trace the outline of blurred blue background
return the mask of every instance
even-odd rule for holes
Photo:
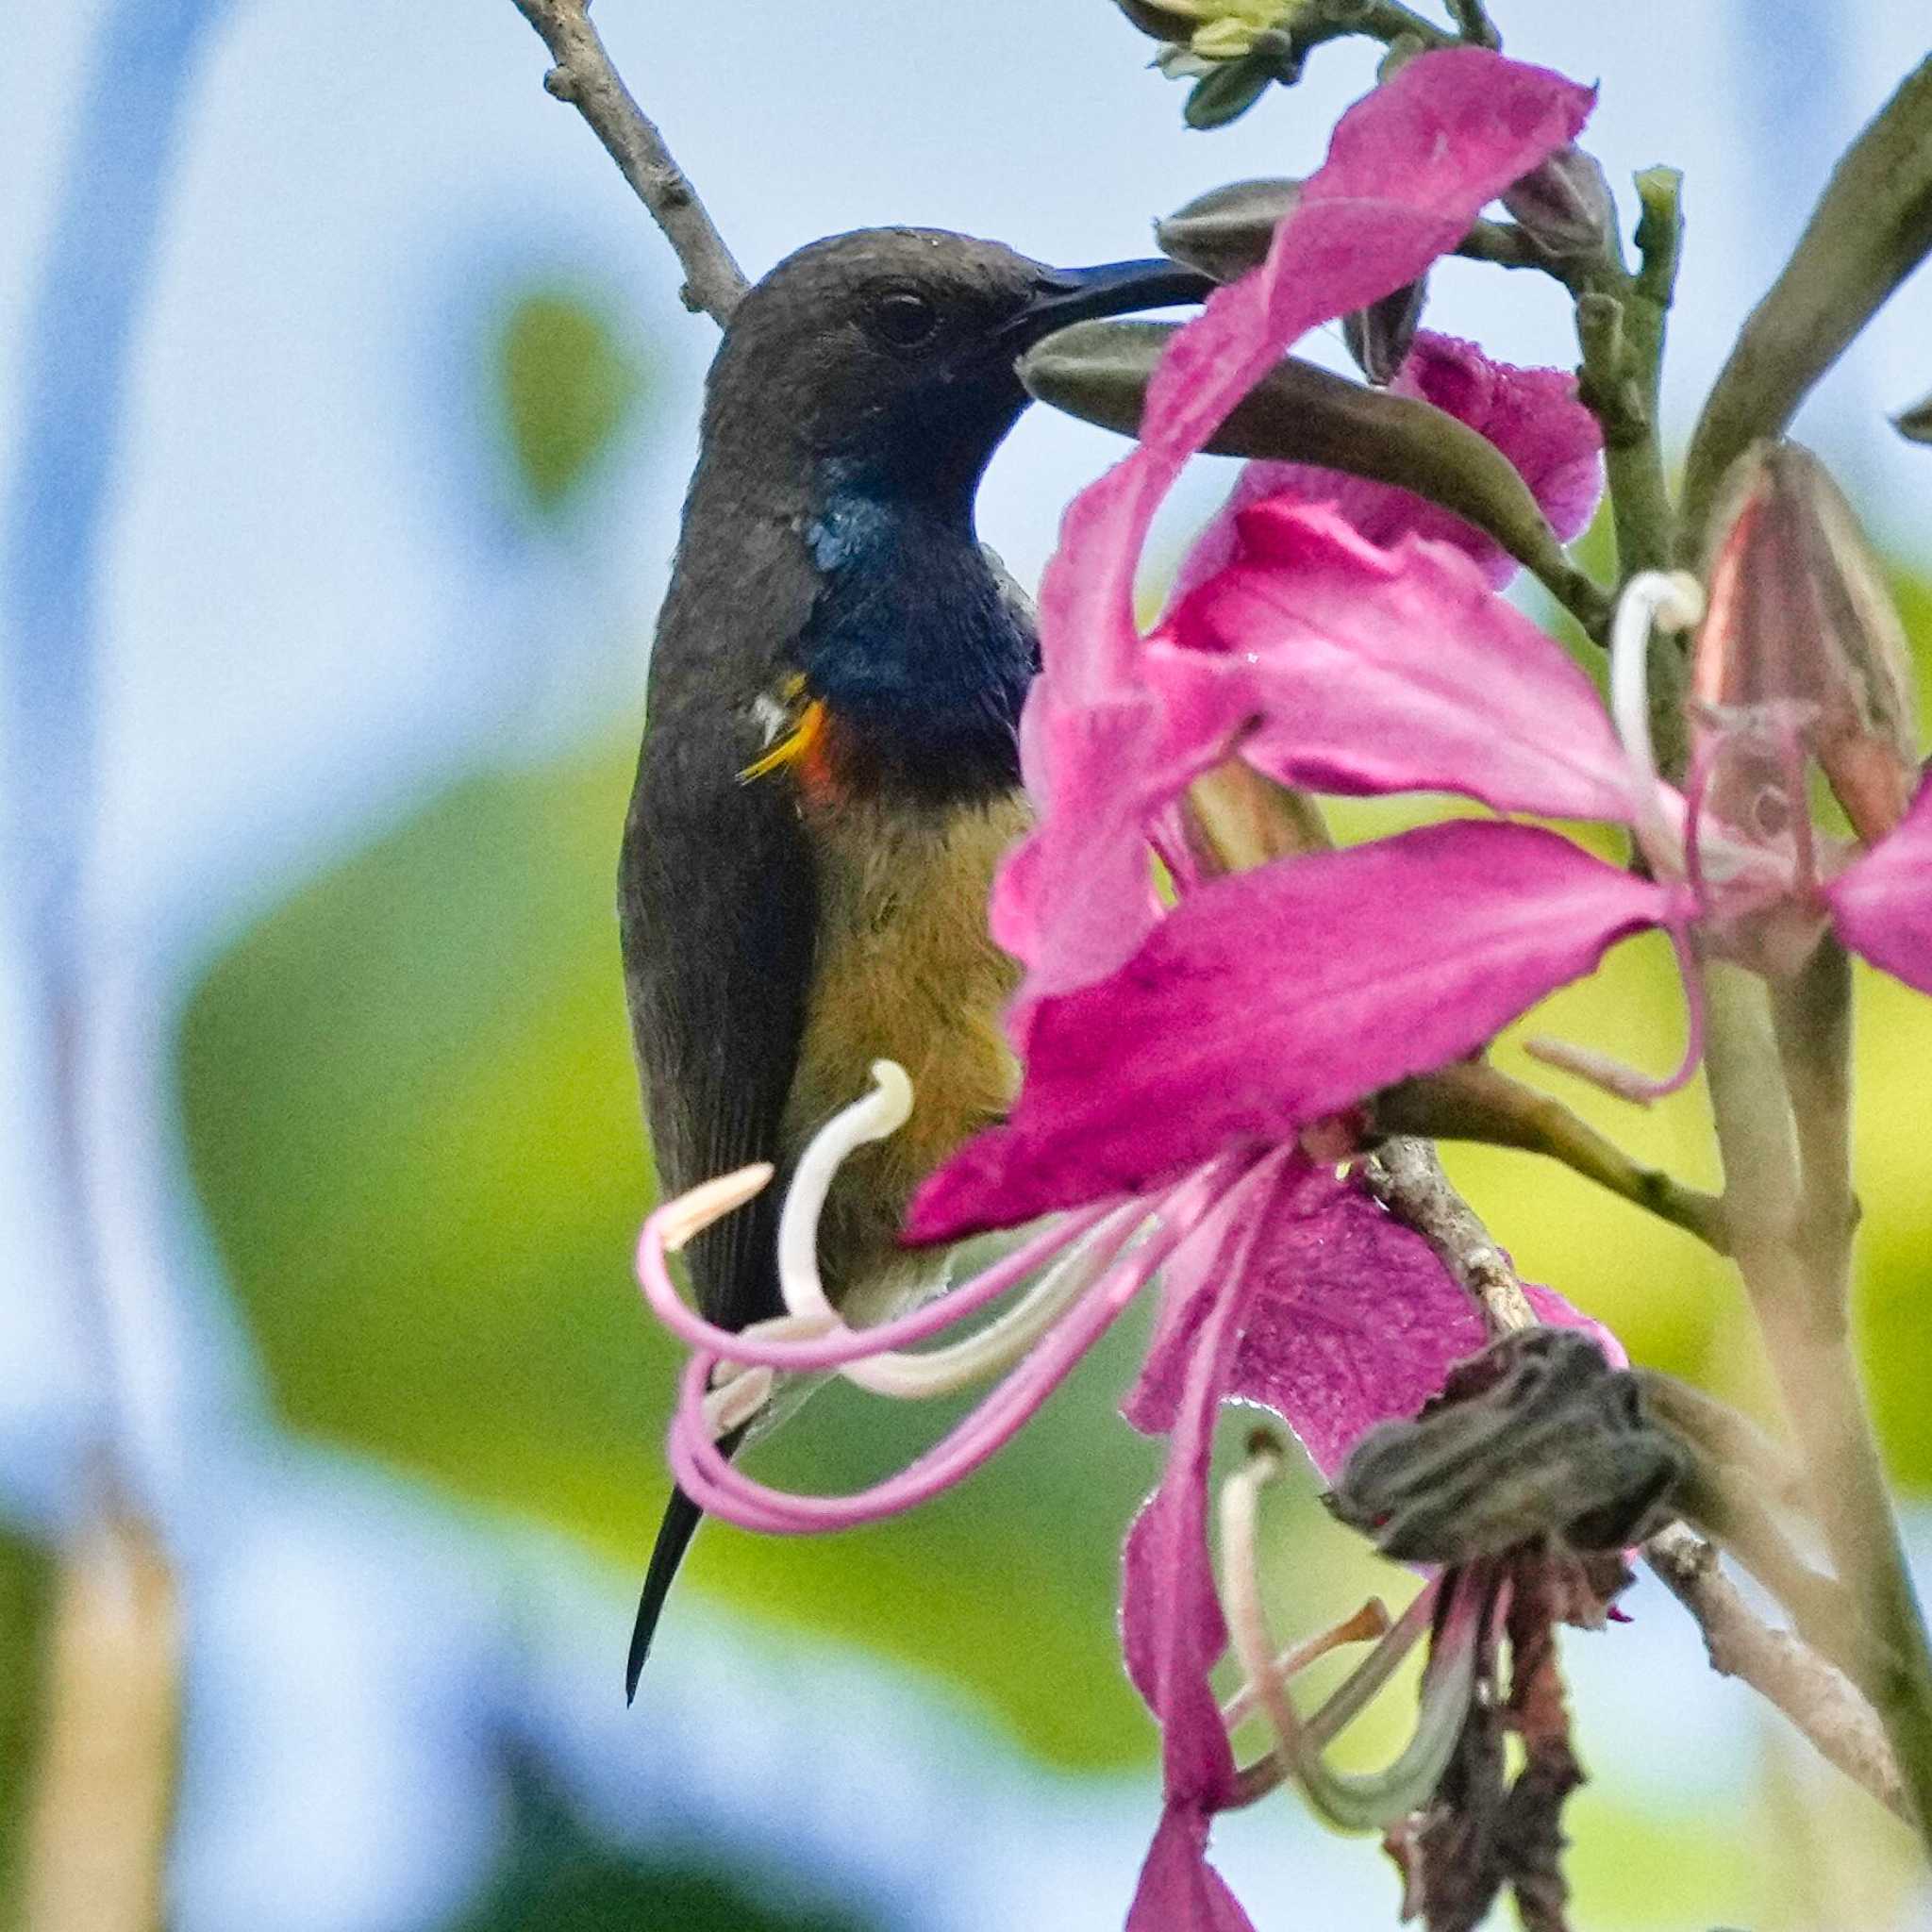
[[[1008,1456],[942,1505],[878,1531],[814,1543],[703,1536],[633,1712],[619,1687],[633,1587],[664,1490],[658,1445],[675,1357],[638,1308],[628,1250],[651,1192],[619,997],[611,881],[654,608],[664,585],[712,329],[679,308],[669,253],[580,121],[542,92],[543,50],[507,0],[359,11],[275,0],[119,0],[0,19],[0,641],[6,649],[7,915],[0,933],[0,1898],[24,1867],[76,1541],[105,1441],[159,1536],[179,1593],[181,1740],[165,1913],[177,1932],[486,1932],[513,1927],[1106,1928],[1119,1924],[1158,1805],[1152,1730],[1119,1673],[1111,1620],[1118,1538],[1155,1465],[1112,1413],[1135,1341],[1118,1336]],[[1204,138],[1107,0],[675,7],[601,0],[601,30],[752,274],[820,233],[880,221],[955,225],[1068,262],[1145,252],[1149,221],[1223,179],[1312,169],[1338,109],[1372,78],[1365,49],[1324,49],[1305,87]],[[1594,1928],[1928,1924],[1900,1839],[1702,1663],[1694,1632],[1650,1589],[1629,1626],[1568,1646],[1591,1786],[1574,1807],[1581,1919]],[[1589,142],[1617,183],[1657,159],[1686,168],[1689,237],[1667,387],[1677,442],[1739,321],[1781,261],[1837,152],[1920,52],[1907,8],[1749,5],[1563,9],[1500,3],[1511,51],[1604,84]],[[1756,1402],[1762,1382],[1728,1281],[1677,1236],[1515,1158],[1463,1156],[1457,1168],[1523,1265],[1618,1325],[1636,1353]],[[1866,1351],[1890,1449],[1909,1491],[1932,1483],[1923,1283],[1932,1202],[1920,1120],[1932,1030],[1905,995],[1867,989]],[[1831,458],[1895,558],[1924,648],[1926,453],[1895,441],[1882,419],[1932,388],[1932,291],[1908,287],[1809,405],[1799,429]],[[1394,1881],[1372,1846],[1327,1837],[1284,1799],[1223,1824],[1218,1857],[1263,1928],[1392,1924]],[[1106,435],[1034,411],[993,466],[982,525],[1023,580],[1036,576],[1065,499],[1119,451]],[[1520,361],[1574,359],[1557,291],[1452,262],[1436,278],[1431,321]],[[1271,1518],[1279,1621],[1309,1624],[1391,1585],[1299,1495]],[[837,1392],[764,1458],[774,1480],[852,1485],[933,1426]],[[1675,1027],[1667,961],[1639,946],[1542,1022],[1664,1064]],[[1695,1177],[1710,1177],[1695,1094],[1616,1131]],[[89,1176],[78,1222],[61,1193],[60,1092]],[[1207,463],[1162,526],[1171,547],[1226,480]]]

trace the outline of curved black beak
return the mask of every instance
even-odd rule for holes
[[[1000,345],[1016,356],[1049,334],[1074,323],[1203,300],[1218,286],[1212,278],[1163,258],[1077,268],[1044,270],[1036,284],[1037,292],[1024,308],[998,331]]]

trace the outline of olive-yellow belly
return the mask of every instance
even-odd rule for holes
[[[871,1062],[889,1058],[906,1067],[916,1094],[911,1119],[897,1134],[858,1150],[839,1173],[822,1219],[820,1249],[828,1291],[856,1324],[889,1315],[936,1272],[932,1260],[902,1251],[895,1239],[910,1191],[970,1135],[999,1118],[1009,1105],[1018,1072],[1000,1025],[1019,968],[988,936],[986,905],[997,862],[1029,822],[1024,797],[1017,792],[988,803],[913,814],[849,798],[814,808],[813,841],[819,866],[820,908],[814,984],[783,1129],[783,1145],[793,1157],[831,1114],[871,1090]]]

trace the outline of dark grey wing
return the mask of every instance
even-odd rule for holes
[[[626,991],[662,1196],[761,1158],[783,1164],[779,1129],[799,1055],[815,944],[817,900],[812,856],[783,774],[745,783],[738,774],[762,749],[749,717],[711,705],[675,706],[647,728],[624,839],[619,901]],[[693,1241],[688,1257],[700,1305],[708,1319],[733,1329],[781,1310],[774,1259],[780,1191],[776,1185]]]
[[[811,856],[785,778],[741,782],[737,774],[758,753],[754,731],[717,710],[661,711],[647,730],[623,841],[619,896],[626,995],[649,1115],[660,1198],[761,1158],[783,1165],[778,1133],[799,1054],[815,941],[816,891]],[[782,1310],[774,1265],[782,1172],[776,1183],[691,1242],[687,1255],[700,1307],[709,1320],[733,1330]],[[702,1514],[698,1506],[674,1487],[653,1547],[625,1663],[626,1698],[634,1697],[665,1601]],[[734,1434],[719,1444],[728,1456],[740,1441]]]

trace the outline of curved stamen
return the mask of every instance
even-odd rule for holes
[[[1077,1362],[1091,1349],[1161,1265],[1202,1224],[1199,1214],[1184,1221],[1161,1211],[1178,1196],[1197,1193],[1197,1174],[1145,1204],[1153,1224],[1147,1238],[1118,1257],[1014,1370],[953,1431],[897,1474],[853,1496],[825,1497],[787,1494],[753,1481],[721,1456],[707,1431],[702,1405],[716,1355],[701,1352],[686,1368],[671,1436],[671,1460],[678,1483],[700,1507],[747,1528],[776,1534],[800,1534],[855,1526],[908,1509],[957,1483],[994,1454],[1034,1414]],[[1265,1156],[1230,1177],[1229,1195],[1273,1176]],[[1216,1162],[1226,1176],[1230,1163]]]
[[[1090,1287],[1105,1267],[1117,1257],[1148,1213],[1144,1203],[1130,1200],[1074,1246],[1062,1253],[1019,1301],[974,1335],[921,1355],[889,1351],[841,1365],[838,1373],[870,1392],[901,1399],[925,1399],[956,1391],[1016,1361]]]
[[[824,1289],[817,1259],[816,1236],[820,1215],[837,1171],[858,1147],[888,1138],[909,1119],[913,1102],[912,1083],[903,1068],[890,1059],[872,1062],[873,1091],[845,1107],[813,1135],[795,1170],[782,1209],[778,1239],[778,1275],[786,1306],[792,1314],[835,1323],[839,1318]]]
[[[636,1270],[647,1302],[659,1321],[690,1347],[707,1352],[715,1362],[808,1372],[828,1369],[893,1348],[924,1341],[983,1307],[1083,1238],[1122,1205],[1112,1201],[1086,1205],[1039,1231],[973,1279],[906,1315],[865,1330],[852,1330],[838,1321],[798,1324],[790,1315],[737,1332],[708,1322],[686,1304],[670,1274],[666,1258],[698,1232],[752,1197],[771,1179],[771,1168],[763,1164],[708,1183],[660,1207],[647,1219],[640,1238]]]
[[[1394,1625],[1381,1598],[1370,1597],[1353,1615],[1283,1650],[1274,1657],[1272,1668],[1278,1680],[1286,1681],[1324,1656],[1349,1643],[1374,1642],[1388,1636]],[[1232,1732],[1258,1707],[1259,1693],[1253,1682],[1246,1679],[1221,1709],[1223,1725]]]
[[[1702,917],[1711,912],[1711,895],[1703,855],[1703,819],[1709,786],[1724,747],[1724,740],[1714,734],[1699,733],[1693,738],[1686,781],[1683,841],[1686,864],[1686,878]]]
[[[1701,979],[1682,920],[1674,918],[1666,928],[1674,949],[1685,997],[1687,1023],[1686,1045],[1678,1066],[1668,1075],[1658,1079],[1596,1050],[1549,1036],[1533,1036],[1524,1041],[1524,1052],[1534,1059],[1583,1078],[1615,1097],[1644,1107],[1677,1091],[1690,1083],[1701,1063],[1705,1040],[1705,1011]]]
[[[1278,1735],[1280,1753],[1317,1809],[1341,1829],[1377,1829],[1418,1807],[1432,1794],[1455,1749],[1474,1684],[1486,1581],[1480,1565],[1455,1574],[1449,1608],[1424,1678],[1417,1727],[1407,1746],[1381,1772],[1364,1775],[1338,1774],[1326,1766],[1310,1724],[1300,1718],[1274,1666],[1275,1648],[1260,1599],[1257,1556],[1257,1520],[1259,1491],[1281,1474],[1281,1454],[1269,1444],[1226,1480],[1220,1498],[1223,1556],[1222,1590],[1230,1641]]]
[[[1370,1653],[1309,1717],[1303,1726],[1311,1743],[1319,1747],[1331,1741],[1364,1709],[1393,1676],[1416,1644],[1429,1632],[1442,1582],[1440,1575],[1427,1581]],[[1241,1790],[1234,1806],[1249,1805],[1278,1787],[1293,1771],[1278,1747],[1239,1772]],[[1235,1711],[1236,1721],[1246,1718],[1260,1702],[1260,1690],[1253,1679],[1244,1679],[1242,1689],[1224,1710],[1224,1719]]]
[[[1703,615],[1706,601],[1696,579],[1685,573],[1643,572],[1631,578],[1619,601],[1611,630],[1611,709],[1630,771],[1634,833],[1656,875],[1666,880],[1683,876],[1684,856],[1672,833],[1662,799],[1663,785],[1657,766],[1649,722],[1648,653],[1652,628],[1679,632],[1695,625]]]

